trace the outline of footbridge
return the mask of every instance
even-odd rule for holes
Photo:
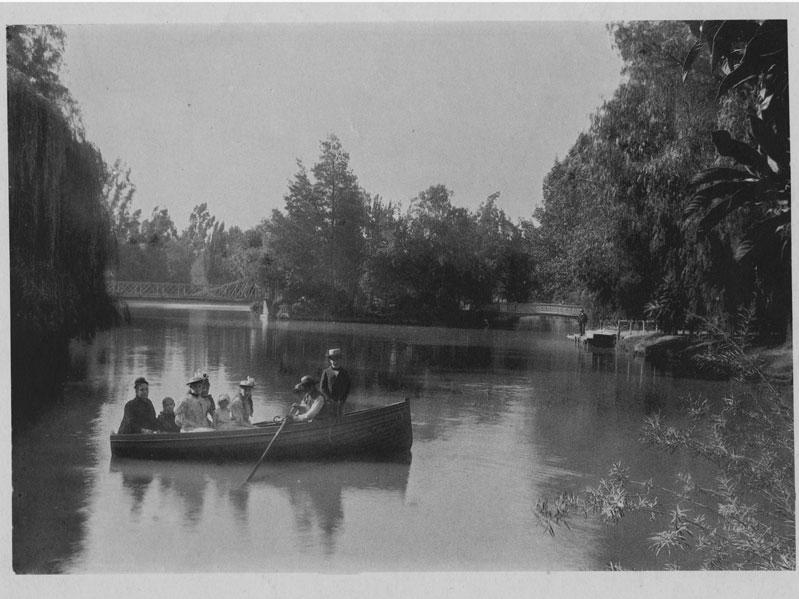
[[[579,313],[582,307],[580,305],[556,303],[550,303],[528,302],[524,303],[510,302],[501,302],[488,305],[485,309],[487,311],[500,313],[504,315],[521,317],[526,316],[540,315],[570,317],[576,317]]]
[[[263,298],[264,292],[258,285],[246,280],[240,280],[220,285],[203,285],[184,283],[110,280],[107,284],[109,294],[121,299],[141,299],[171,301],[192,301],[203,302],[248,303],[259,301]]]

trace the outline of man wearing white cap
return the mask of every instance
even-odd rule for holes
[[[331,405],[333,413],[339,418],[343,412],[343,406],[348,396],[351,384],[349,375],[346,369],[341,366],[341,349],[336,348],[328,350],[327,355],[329,363],[329,367],[322,372],[320,384],[320,389],[325,398]]]

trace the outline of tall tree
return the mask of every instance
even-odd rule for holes
[[[7,49],[7,67],[12,71],[22,74],[35,91],[53,103],[60,110],[73,132],[80,140],[84,140],[85,134],[80,107],[60,79],[66,37],[62,28],[52,25],[11,25],[6,27]]]
[[[326,243],[324,278],[328,285],[348,302],[344,309],[353,310],[358,301],[358,283],[364,260],[364,228],[366,220],[366,210],[364,194],[358,185],[357,178],[349,167],[349,154],[343,150],[340,140],[334,134],[321,143],[321,157],[312,170],[315,180],[313,191],[316,201],[324,210],[325,228],[322,233]]]
[[[302,298],[329,313],[351,313],[361,306],[360,285],[365,259],[366,194],[358,185],[357,178],[349,167],[349,155],[344,151],[338,138],[331,136],[322,142],[320,158],[309,173],[302,163],[298,162],[299,170],[290,184],[288,193],[285,197],[285,214],[275,210],[267,227],[268,253],[274,261],[276,267],[286,273],[286,293],[295,300]]]
[[[112,232],[119,243],[138,243],[140,232],[140,225],[141,209],[133,210],[136,188],[130,179],[131,169],[123,164],[118,158],[111,167],[105,166],[105,172],[103,188],[103,196],[112,220]]]
[[[7,34],[8,84],[9,220],[11,334],[12,417],[15,424],[23,423],[32,412],[54,398],[68,362],[68,341],[75,336],[91,337],[97,329],[114,321],[116,313],[105,287],[105,271],[111,245],[109,218],[102,201],[103,162],[97,150],[80,137],[64,115],[57,101],[69,97],[68,91],[56,87],[64,34],[58,28],[8,27]]]

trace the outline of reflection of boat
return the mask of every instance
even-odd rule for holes
[[[287,423],[269,451],[268,459],[305,459],[358,456],[369,457],[394,457],[409,453],[412,441],[409,399],[403,402],[347,413],[340,419],[323,420],[310,422]],[[185,433],[112,434],[109,439],[113,456],[149,459],[195,459],[224,458],[248,460],[258,459],[279,428],[277,423],[263,422],[251,428]]]
[[[406,492],[410,467],[409,460],[385,462],[354,461],[285,463],[281,462],[262,467],[262,475],[253,479],[252,484],[262,483],[278,488],[314,488],[334,485],[340,488],[369,489]],[[127,486],[133,487],[131,483],[159,481],[167,486],[195,490],[199,479],[213,482],[220,488],[238,489],[251,470],[252,465],[248,463],[230,464],[207,463],[202,465],[202,470],[198,471],[196,465],[189,464],[185,461],[149,461],[115,457],[110,460],[109,472],[121,473]]]
[[[400,462],[338,461],[273,462],[263,466],[249,484],[242,484],[251,470],[250,463],[193,463],[185,461],[145,460],[113,457],[110,462],[110,472],[121,474],[122,485],[130,497],[132,512],[139,512],[148,487],[152,486],[159,494],[159,504],[168,505],[175,499],[185,525],[195,527],[201,523],[207,504],[213,504],[216,510],[230,510],[234,518],[243,528],[252,530],[263,523],[263,513],[253,510],[251,496],[275,490],[289,500],[298,529],[305,532],[314,522],[323,534],[323,543],[329,550],[335,546],[337,534],[346,519],[343,498],[346,490],[359,490],[384,499],[393,496],[404,498],[407,489],[410,467],[409,461]],[[219,502],[218,498],[225,498],[227,506]]]

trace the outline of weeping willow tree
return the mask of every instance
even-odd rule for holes
[[[103,164],[100,154],[71,123],[57,102],[43,94],[34,77],[9,63],[7,92],[8,110],[10,278],[12,413],[15,424],[23,423],[36,411],[58,396],[57,389],[66,374],[69,340],[78,337],[87,338],[116,319],[116,312],[105,288],[104,272],[109,254],[112,250],[109,218],[102,201],[102,182]]]

